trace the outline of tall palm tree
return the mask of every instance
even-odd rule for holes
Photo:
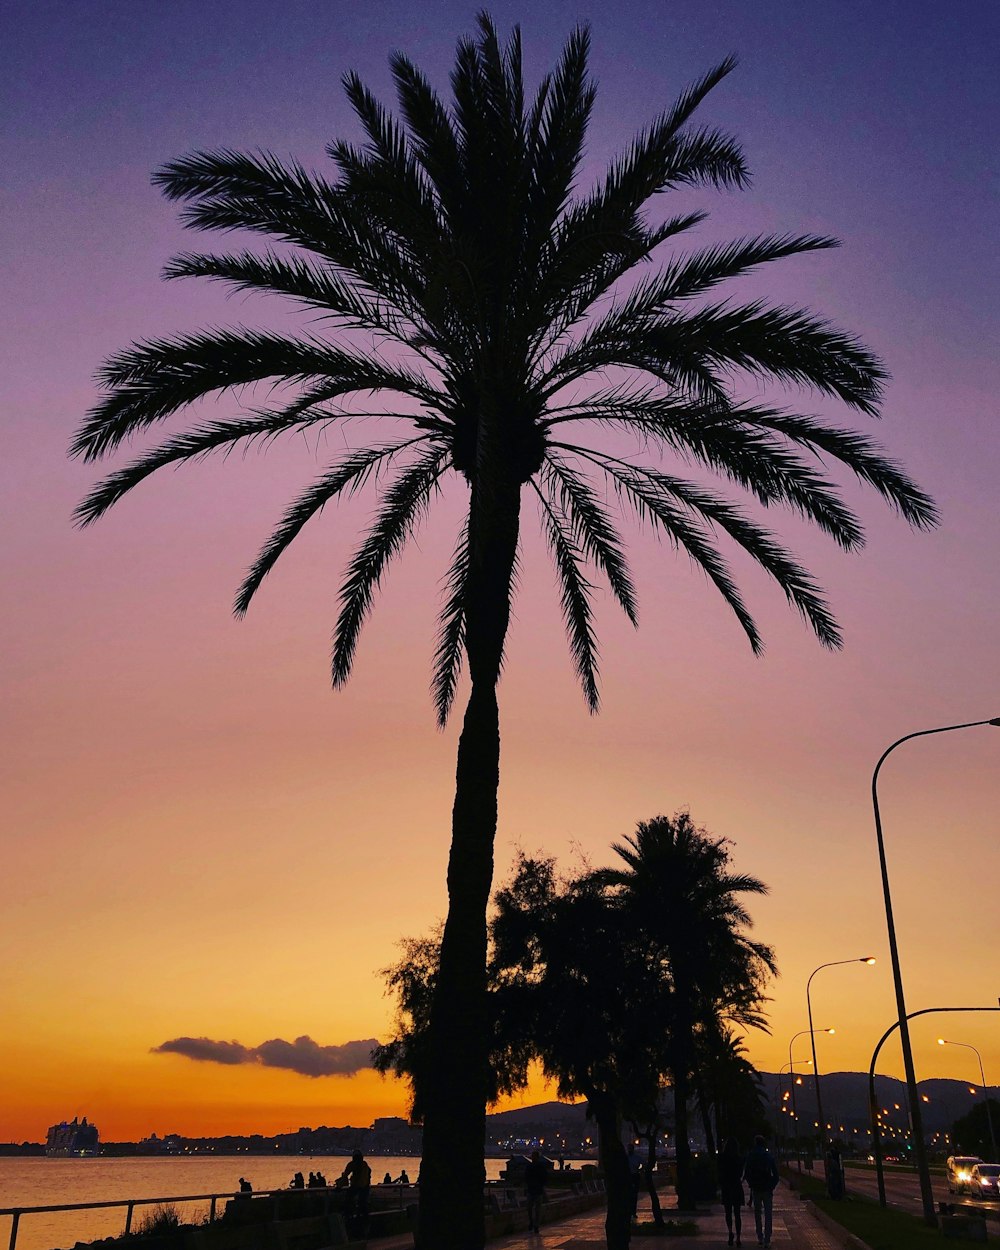
[[[588,443],[588,430],[624,430],[743,489],[764,506],[781,505],[807,517],[847,550],[862,545],[861,525],[822,471],[823,458],[844,464],[918,528],[935,521],[931,500],[868,439],[810,416],[734,398],[743,375],[812,389],[873,417],[885,374],[877,358],[854,338],[799,309],[752,303],[699,301],[724,280],[781,258],[833,247],[830,237],[758,236],[673,256],[635,282],[635,270],[705,217],[701,212],[647,218],[649,201],[679,186],[743,187],[748,175],[739,144],[724,133],[688,125],[700,103],[735,67],[728,58],[688,89],[636,138],[593,191],[573,194],[595,93],[587,73],[589,33],[575,30],[554,69],[526,99],[518,31],[503,45],[485,13],[475,37],[458,43],[448,105],[406,55],[390,59],[402,120],[396,120],[352,72],[343,84],[365,134],[363,146],[332,141],[333,179],[271,155],[219,149],[187,155],[159,169],[153,178],[194,230],[247,231],[280,247],[177,256],[165,269],[166,278],[202,277],[242,290],[282,295],[322,316],[316,332],[293,336],[237,326],[136,343],[108,360],[98,375],[106,393],[85,421],[71,448],[88,459],[103,458],[205,396],[260,385],[261,400],[235,417],[200,420],[112,472],[80,503],[78,521],[91,523],[152,473],[167,466],[376,413],[385,436],[340,457],[289,505],[237,591],[235,610],[241,616],[282,553],[324,506],[385,475],[377,513],[345,572],[333,645],[333,685],[348,681],[360,634],[383,576],[448,479],[468,489],[468,508],[450,567],[433,670],[433,694],[440,723],[448,717],[465,660],[471,684],[458,751],[447,915],[433,1016],[434,1081],[426,1106],[420,1239],[437,1250],[480,1245],[484,1076],[486,911],[492,874],[499,768],[498,693],[518,556],[522,499],[532,499],[554,559],[572,655],[590,709],[599,703],[590,564],[603,575],[630,621],[638,618],[633,584],[602,482],[703,569],[735,614],[756,652],[762,641],[719,547],[730,539],[766,570],[826,646],[839,646],[841,636],[816,582],[769,531],[723,494],[677,472],[639,465]]]
[[[693,1200],[687,1112],[700,1033],[715,1026],[720,1016],[740,1023],[762,1025],[761,1009],[767,978],[776,972],[772,949],[748,936],[753,923],[740,896],[765,894],[768,888],[754,876],[730,872],[730,844],[699,829],[686,811],[671,818],[660,816],[638,825],[635,833],[612,845],[624,866],[598,871],[600,882],[624,895],[628,915],[639,925],[653,957],[661,958],[673,992],[673,1026],[668,1045],[668,1062],[674,1091],[678,1206],[685,1207]]]

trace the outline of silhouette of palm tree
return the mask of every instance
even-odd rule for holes
[[[661,816],[639,824],[636,833],[611,847],[624,863],[624,868],[600,870],[597,875],[603,884],[626,895],[626,912],[641,929],[652,951],[661,956],[673,990],[674,1022],[667,1051],[674,1092],[678,1206],[693,1205],[691,1159],[688,1138],[688,1106],[700,1030],[714,1027],[720,1016],[745,1024],[761,1024],[764,982],[776,971],[771,948],[747,936],[752,921],[739,895],[767,893],[767,887],[753,876],[729,872],[729,843],[696,827],[687,811],[670,818]]]
[[[694,1084],[709,1155],[721,1149],[727,1137],[736,1136],[745,1147],[755,1133],[769,1129],[765,1115],[759,1074],[747,1057],[744,1038],[723,1022],[724,1011],[713,1019],[704,1022],[696,1038],[697,1049]]]
[[[73,454],[102,459],[204,397],[261,385],[268,398],[232,418],[200,420],[112,472],[79,504],[77,520],[93,522],[153,472],[212,453],[343,424],[364,411],[394,433],[348,452],[292,501],[246,575],[235,600],[240,616],[291,541],[327,504],[387,475],[376,516],[345,572],[333,645],[333,685],[347,681],[378,586],[447,479],[457,478],[470,494],[449,575],[432,675],[438,720],[449,716],[464,660],[472,682],[458,750],[447,916],[432,1027],[437,1082],[426,1102],[420,1240],[438,1250],[482,1244],[482,1118],[484,1089],[486,910],[492,877],[499,763],[497,694],[517,565],[522,497],[532,495],[555,562],[571,652],[590,709],[598,706],[598,669],[588,565],[596,566],[629,619],[637,620],[636,598],[619,533],[595,477],[705,571],[758,651],[762,641],[719,546],[727,538],[765,569],[826,646],[839,646],[840,634],[815,580],[770,532],[725,495],[678,472],[641,465],[588,443],[587,431],[618,429],[741,488],[765,507],[780,505],[808,518],[847,550],[863,544],[860,523],[823,472],[823,459],[844,464],[917,527],[934,524],[931,500],[868,439],[810,416],[734,398],[741,376],[805,387],[875,416],[885,372],[861,343],[805,311],[763,303],[699,301],[724,280],[785,257],[830,248],[834,239],[802,235],[753,237],[676,256],[635,283],[635,269],[705,217],[694,211],[654,221],[644,215],[650,200],[679,186],[741,187],[748,177],[739,144],[723,133],[688,125],[701,102],[735,65],[727,58],[644,129],[591,192],[573,196],[595,93],[587,72],[589,35],[578,28],[530,101],[525,98],[518,31],[502,46],[490,17],[480,16],[477,37],[458,43],[448,106],[406,55],[390,59],[402,120],[396,121],[352,72],[343,85],[366,134],[363,147],[331,142],[335,180],[267,154],[220,149],[183,156],[155,172],[154,179],[194,230],[245,231],[279,242],[280,249],[179,255],[164,276],[217,279],[235,290],[279,294],[321,314],[320,329],[300,337],[236,326],[136,343],[105,362],[98,376],[106,392],[71,444]]]

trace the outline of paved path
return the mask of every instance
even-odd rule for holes
[[[605,1250],[604,1225],[605,1213],[602,1208],[544,1226],[539,1234],[522,1232],[491,1240],[487,1250]],[[840,1243],[816,1221],[802,1202],[781,1183],[774,1196],[772,1250],[840,1250]],[[729,1245],[722,1204],[713,1204],[696,1217],[699,1228],[698,1236],[670,1238],[634,1237],[631,1243],[632,1250],[712,1250]],[[748,1250],[753,1250],[757,1245],[752,1210],[744,1209],[742,1245]],[[401,1250],[409,1241],[392,1239],[392,1250]],[[649,1212],[640,1208],[639,1220],[649,1219]],[[664,1216],[668,1219],[673,1216],[664,1200]],[[391,1246],[386,1242],[373,1243],[373,1249]]]

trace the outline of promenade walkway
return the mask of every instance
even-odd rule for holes
[[[604,1250],[604,1209],[596,1209],[543,1227],[539,1234],[521,1232],[491,1240],[487,1250]],[[782,1183],[774,1194],[772,1250],[841,1250],[842,1244],[814,1218],[805,1204]],[[710,1204],[696,1218],[699,1230],[696,1236],[663,1238],[633,1237],[631,1250],[715,1250],[728,1245],[728,1237],[721,1204]],[[757,1244],[752,1210],[744,1209],[742,1245],[748,1250],[755,1250]],[[413,1242],[407,1237],[389,1239],[372,1244],[374,1250],[406,1250]],[[639,1220],[649,1220],[649,1212],[640,1207]],[[667,1209],[668,1197],[664,1203],[665,1218],[671,1218],[672,1212]]]

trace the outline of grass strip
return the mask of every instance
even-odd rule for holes
[[[815,1204],[817,1208],[848,1231],[862,1240],[872,1250],[941,1250],[942,1236],[940,1231],[925,1224],[922,1218],[890,1208],[884,1209],[875,1202],[854,1194],[843,1200],[832,1200],[826,1195],[825,1184],[815,1178],[803,1177],[799,1192]]]

